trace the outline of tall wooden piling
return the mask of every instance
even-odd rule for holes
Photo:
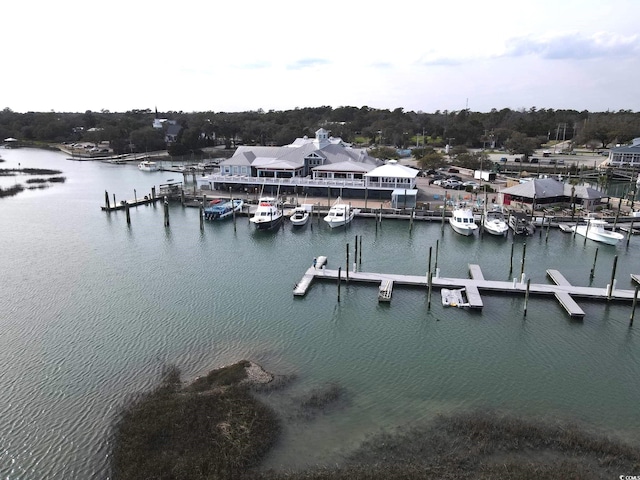
[[[110,200],[109,195],[107,190],[105,190],[105,206],[108,212],[109,210],[110,212]]]
[[[599,249],[597,246],[595,253],[592,268],[590,274],[590,279],[594,279],[593,278],[595,274],[595,270],[598,253],[598,249]]]
[[[358,235],[355,236],[354,255],[354,265],[357,265],[358,257]],[[355,272],[355,269],[354,270]]]
[[[130,210],[128,202],[124,201],[124,206],[126,217],[127,226],[131,224],[130,214]]]
[[[138,203],[137,200],[137,192],[135,188],[134,191],[134,201],[136,205],[136,208]]]
[[[340,301],[340,297],[341,279],[341,267],[338,267],[337,286],[337,299],[339,303]]]
[[[113,201],[114,209],[117,205],[115,192],[113,195]]]
[[[156,195],[156,191],[155,186],[152,186],[151,191],[151,197],[155,204]]]
[[[526,318],[527,312],[528,302],[529,298],[530,288],[531,279],[529,278],[527,281],[525,294],[524,309],[524,315]]]
[[[435,262],[434,266],[434,270],[437,269],[438,265],[439,244],[439,239],[437,239],[436,242]]]
[[[427,271],[429,272],[431,271],[432,253],[432,248],[430,245],[429,249],[428,262],[428,267]]]
[[[165,228],[170,226],[169,215],[169,203],[167,198],[165,195],[164,200],[164,224]]]
[[[432,272],[430,269],[428,272],[428,308],[429,310],[431,306],[432,286]]]
[[[362,262],[362,235],[360,235],[359,238],[359,255],[358,262],[360,266]]]
[[[588,221],[586,227],[585,231],[585,235],[583,245],[586,245],[588,236],[588,234],[591,222]]]
[[[539,236],[541,239],[542,235],[542,231],[544,228],[545,224],[545,220],[546,212],[543,212],[541,227],[540,231],[539,232]]]
[[[615,276],[617,265],[618,256],[616,255],[614,258],[610,283],[608,289],[607,296],[607,300],[611,300],[611,297],[613,293],[614,288]]]
[[[204,204],[199,206],[200,227],[200,230],[203,231],[204,229]]]
[[[630,327],[632,326],[634,321],[635,311],[637,303],[638,291],[639,293],[640,286],[636,286],[635,288],[633,301],[632,305],[632,309],[630,317],[630,321],[629,325]]]
[[[511,248],[510,259],[510,267],[509,274],[511,274],[513,270],[513,256],[514,254],[515,238],[512,242]]]
[[[446,210],[446,194],[445,192],[443,204],[442,216],[441,233],[444,233],[445,216]]]
[[[633,227],[634,223],[632,219],[630,227],[627,232],[626,245],[627,247],[629,244],[630,238],[633,231]]]
[[[523,243],[523,251],[522,255],[521,266],[520,276],[522,279],[522,275],[524,274],[525,265],[526,253],[526,243]]]
[[[347,243],[346,246],[346,271],[345,269],[346,275],[346,280],[348,283],[349,279],[349,243]]]

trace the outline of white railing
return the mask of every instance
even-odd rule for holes
[[[319,187],[333,186],[338,187],[367,188],[402,189],[411,189],[415,187],[414,183],[372,182],[366,182],[365,180],[349,179],[340,179],[297,177],[282,178],[276,177],[253,177],[246,175],[230,175],[212,174],[207,176],[199,177],[197,183],[227,183],[250,184],[281,185]]]

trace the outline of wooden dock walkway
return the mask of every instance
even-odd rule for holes
[[[539,284],[518,282],[515,278],[513,282],[489,280],[485,279],[480,266],[475,264],[469,264],[470,278],[452,278],[437,276],[432,276],[432,288],[465,288],[470,308],[480,309],[484,307],[480,291],[485,291],[526,295],[527,290],[532,294],[554,296],[572,318],[583,318],[585,314],[573,297],[617,301],[634,301],[635,290],[613,289],[610,296],[607,287],[587,287],[572,285],[559,271],[552,269],[547,270],[547,274],[554,284]],[[427,276],[389,274],[366,272],[350,272],[327,269],[325,264],[327,260],[323,255],[321,266],[319,259],[317,266],[309,268],[295,287],[293,292],[295,296],[304,296],[315,279],[337,281],[340,274],[340,281],[359,283],[378,283],[380,292],[387,284],[391,288],[396,285],[413,286],[428,289],[428,281]],[[640,275],[632,276],[636,282],[640,282]]]

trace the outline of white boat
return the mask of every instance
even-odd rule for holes
[[[227,201],[215,200],[211,201],[209,206],[204,209],[203,215],[206,220],[223,220],[232,217],[234,213],[242,210],[244,203],[244,201],[240,199],[234,199]]]
[[[441,294],[442,302],[443,306],[458,307],[458,308],[469,307],[470,305],[466,298],[466,288],[458,289],[449,289],[441,288]]]
[[[509,227],[513,230],[514,234],[519,235],[532,235],[535,231],[535,226],[527,215],[521,212],[511,212],[509,216]]]
[[[499,236],[507,236],[509,228],[508,224],[502,211],[500,210],[490,210],[485,212],[483,220],[483,230],[488,233],[492,235]]]
[[[139,170],[144,171],[150,172],[159,170],[159,165],[155,162],[145,160],[145,161],[140,162],[138,165]]]
[[[278,208],[278,203],[275,197],[262,197],[259,199],[258,206],[253,217],[251,217],[250,222],[253,223],[258,230],[266,230],[273,229],[279,226],[283,219],[283,214],[282,210]]]
[[[338,197],[330,209],[328,213],[324,218],[324,221],[332,228],[334,228],[346,225],[352,221],[355,215],[359,210],[351,208],[350,204],[343,203],[341,197]]]
[[[300,206],[295,208],[289,218],[293,226],[302,226],[306,224],[310,217],[310,213],[311,211],[312,205],[308,204],[304,204]]]
[[[478,228],[475,222],[473,211],[470,207],[462,206],[458,206],[453,210],[453,214],[449,221],[454,231],[462,235],[469,236],[473,235]]]
[[[592,218],[586,218],[587,224],[574,226],[572,229],[577,234],[597,242],[604,243],[610,245],[614,245],[624,238],[624,235],[618,232],[606,230],[605,227],[609,224],[604,220]]]

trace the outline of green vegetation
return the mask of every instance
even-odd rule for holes
[[[160,385],[152,391],[134,399],[123,409],[115,429],[111,476],[116,480],[143,479],[171,480],[212,479],[302,480],[471,479],[485,480],[578,478],[583,479],[616,478],[622,473],[632,474],[640,469],[640,449],[571,424],[521,418],[484,411],[441,417],[426,425],[414,425],[373,436],[333,467],[313,467],[303,471],[260,471],[260,461],[277,440],[282,428],[273,411],[256,399],[256,391],[267,392],[284,387],[290,379],[259,384],[247,383],[251,362],[244,361],[214,371],[186,386],[182,385],[179,372],[174,366],[165,371]],[[332,381],[296,398],[286,407],[289,422],[312,422],[319,413],[331,413],[332,408],[345,405],[346,389]]]
[[[358,146],[378,145],[395,148],[426,147],[439,148],[447,144],[471,148],[502,149],[516,132],[537,145],[568,141],[573,145],[584,145],[593,150],[618,143],[625,143],[640,135],[640,113],[624,110],[616,112],[597,112],[530,108],[526,110],[493,109],[489,112],[473,112],[469,110],[424,112],[405,111],[401,108],[390,110],[344,106],[336,108],[323,106],[284,111],[206,112],[185,112],[179,111],[155,112],[149,109],[136,109],[121,113],[107,111],[78,113],[44,112],[17,113],[8,108],[0,111],[0,138],[15,137],[21,144],[40,145],[59,143],[89,142],[97,144],[106,140],[114,154],[164,150],[168,123],[164,123],[162,128],[152,128],[155,118],[171,120],[182,128],[169,149],[172,155],[194,155],[204,147],[223,145],[230,150],[240,144],[267,145],[284,145],[303,135],[313,137],[316,130],[322,126],[333,135]],[[520,139],[512,144],[526,145]]]
[[[167,369],[159,386],[152,391],[137,398],[124,408],[116,427],[112,460],[112,478],[117,480],[150,479],[233,479],[257,465],[275,441],[279,432],[279,424],[273,412],[255,399],[249,392],[250,386],[240,382],[245,379],[247,362],[239,363],[216,371],[186,387],[181,387],[180,372],[174,367]]]

